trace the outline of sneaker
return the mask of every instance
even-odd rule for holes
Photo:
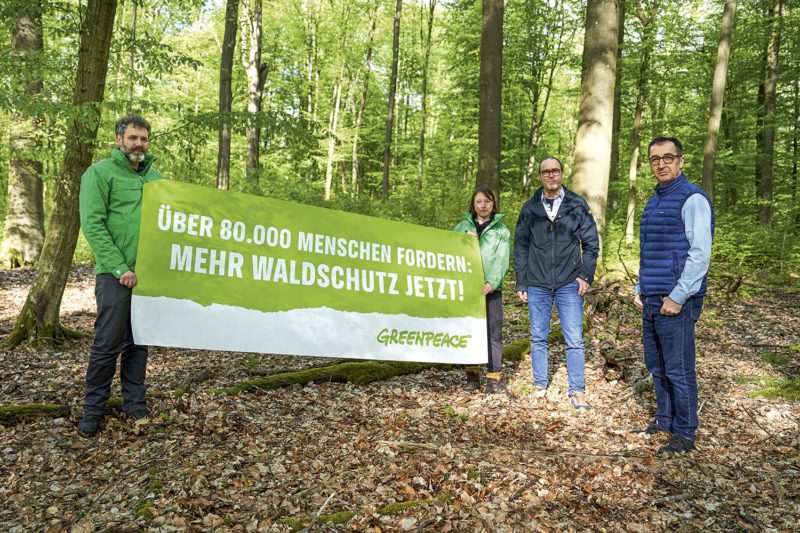
[[[577,409],[581,409],[588,410],[592,408],[585,399],[584,393],[578,392],[574,392],[569,395],[571,402],[573,408]]]
[[[146,418],[149,416],[149,412],[147,408],[142,408],[131,411],[129,414],[134,420],[141,420]]]
[[[547,389],[548,388],[535,385],[534,386],[530,396],[533,398],[544,398],[547,394]]]
[[[678,434],[672,434],[667,444],[658,450],[658,454],[673,453],[680,453],[689,452],[694,449],[694,441]]]
[[[476,391],[480,389],[480,368],[475,369],[468,367],[466,370],[466,381],[464,387],[464,391],[468,392],[472,392]]]
[[[84,415],[81,421],[78,423],[77,428],[78,432],[82,435],[88,437],[92,436],[98,432],[100,423],[102,419],[102,416],[92,415]]]

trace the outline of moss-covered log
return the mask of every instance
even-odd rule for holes
[[[52,417],[50,418],[69,416],[71,412],[71,405],[47,404],[27,404],[16,406],[0,406],[0,425],[11,425],[25,419],[40,417]]]
[[[407,362],[371,361],[352,361],[332,365],[270,375],[246,381],[214,392],[223,392],[230,395],[262,389],[275,389],[295,385],[305,385],[311,383],[337,382],[359,384],[366,384],[387,379],[397,376],[417,373],[430,368],[449,370],[459,365]],[[503,351],[503,357],[505,361],[519,361],[530,348],[528,339],[519,341],[506,346]]]

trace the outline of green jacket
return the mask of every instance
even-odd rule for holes
[[[96,258],[96,274],[112,273],[117,279],[128,270],[135,271],[140,226],[143,183],[164,178],[151,166],[156,157],[147,154],[141,171],[137,173],[131,166],[127,158],[118,148],[114,148],[109,158],[99,161],[88,168],[81,177],[80,196],[80,218],[82,230]]]
[[[501,290],[504,277],[509,268],[510,242],[510,232],[506,226],[500,222],[505,215],[496,213],[491,222],[481,233],[479,245],[482,259],[485,282],[490,283],[494,290]],[[454,232],[460,233],[477,232],[471,213],[467,212],[464,219],[455,226]]]

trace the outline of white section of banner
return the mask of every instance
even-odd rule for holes
[[[403,315],[345,312],[327,308],[298,309],[282,312],[265,312],[232,306],[215,304],[205,307],[190,300],[132,295],[131,318],[136,344],[215,350],[403,361],[456,364],[484,364],[488,361],[486,320],[478,318],[420,318]],[[465,348],[442,346],[444,335],[471,336],[464,340]],[[416,333],[411,337],[398,335],[402,331]],[[438,346],[434,345],[435,333],[440,333]],[[385,345],[379,338],[390,338]],[[391,330],[396,330],[393,343]]]

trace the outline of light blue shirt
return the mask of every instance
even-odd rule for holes
[[[690,247],[683,271],[675,287],[668,296],[681,306],[692,296],[697,293],[708,270],[710,265],[712,241],[711,224],[711,208],[709,203],[702,194],[693,194],[685,201],[680,214],[685,228],[685,234]],[[636,295],[640,293],[640,287],[638,283],[635,288]]]

